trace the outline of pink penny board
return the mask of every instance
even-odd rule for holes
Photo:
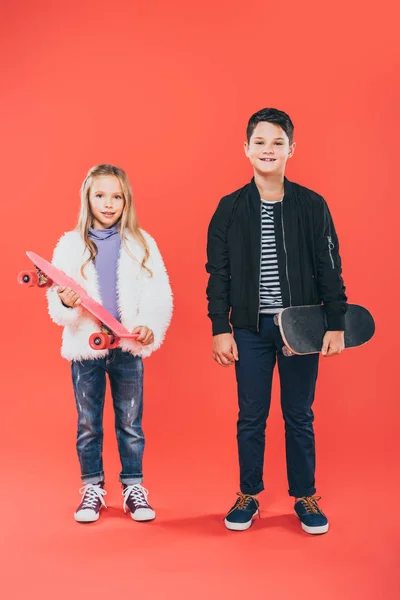
[[[46,260],[35,253],[28,251],[26,253],[35,266],[51,280],[56,285],[69,288],[79,294],[81,301],[81,306],[87,310],[95,317],[109,330],[118,338],[133,339],[137,338],[139,334],[132,334],[102,306],[88,295],[86,291],[69,276]],[[26,279],[22,277],[20,280],[21,283],[26,283]],[[95,345],[102,346],[101,344],[94,342]]]

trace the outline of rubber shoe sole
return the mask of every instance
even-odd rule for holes
[[[150,521],[155,519],[156,515],[155,511],[151,509],[147,509],[141,508],[143,509],[137,509],[134,513],[130,513],[131,517],[134,521],[141,522]]]
[[[239,523],[231,522],[226,519],[224,521],[226,528],[233,531],[242,531],[246,530],[250,528],[253,522],[254,517],[257,516],[259,511],[257,510],[249,521],[244,523]]]
[[[100,511],[96,513],[92,510],[88,509],[84,509],[75,513],[74,514],[74,518],[76,522],[83,523],[90,523],[95,522],[99,519],[100,515]]]
[[[300,518],[298,514],[295,511],[295,515],[300,519],[302,528],[306,533],[313,535],[320,535],[328,532],[329,528],[329,522],[325,525],[313,527],[308,526],[303,523]]]

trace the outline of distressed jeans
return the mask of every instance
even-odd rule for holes
[[[115,427],[122,470],[120,474],[120,482],[129,485],[143,482],[142,461],[145,441],[142,429],[143,395],[143,363],[141,357],[136,357],[117,348],[109,351],[108,355],[100,359],[72,361],[72,377],[78,415],[77,451],[81,469],[82,482],[95,484],[104,481],[102,453],[103,445],[103,414],[106,385],[106,373],[108,373],[111,389],[115,418]]]

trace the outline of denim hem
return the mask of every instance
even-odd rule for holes
[[[143,481],[143,477],[134,477],[124,476],[120,476],[120,482],[123,484],[128,485],[132,485],[141,484]]]
[[[103,482],[104,482],[104,472],[100,472],[96,473],[87,475],[82,475],[81,477],[82,483],[86,485],[87,484],[91,483],[92,484],[97,484]]]
[[[290,489],[288,490],[289,496],[293,497],[298,498],[313,496],[316,492],[316,488],[314,487],[315,488],[311,488],[299,490],[294,490]]]
[[[263,491],[264,490],[264,486],[265,485],[261,484],[260,485],[254,488],[243,488],[241,485],[240,489],[242,494],[249,495],[255,495]]]

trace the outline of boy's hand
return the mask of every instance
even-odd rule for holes
[[[154,341],[154,335],[152,330],[144,326],[138,326],[131,332],[139,334],[136,341],[140,343],[144,346],[152,344]]]
[[[232,364],[239,359],[237,346],[233,336],[231,333],[225,333],[214,336],[213,341],[213,359],[220,365],[224,367],[228,367]]]
[[[81,300],[78,293],[75,292],[69,288],[60,286],[57,290],[58,295],[62,302],[66,307],[73,308],[81,304]]]
[[[321,352],[325,357],[329,357],[334,356],[339,354],[343,351],[345,347],[344,338],[344,331],[327,331],[325,335],[323,340],[323,344]]]

